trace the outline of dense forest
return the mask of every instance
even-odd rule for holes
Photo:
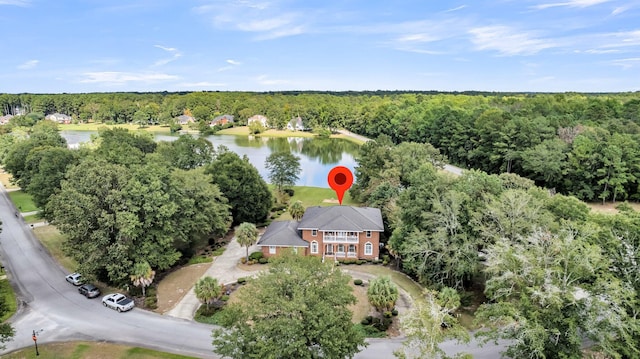
[[[232,114],[240,125],[255,114],[265,115],[273,128],[284,128],[290,119],[299,116],[313,129],[342,127],[372,138],[386,134],[395,144],[407,141],[432,144],[454,164],[491,173],[515,173],[533,180],[538,185],[588,201],[639,200],[640,156],[638,151],[640,140],[640,93],[594,94],[565,93],[549,94],[482,93],[350,92],[339,93],[311,92],[261,93],[236,92],[197,92],[193,93],[102,93],[80,94],[0,94],[0,110],[5,114],[26,114],[12,120],[15,125],[31,125],[41,116],[57,112],[72,116],[75,120],[111,123],[147,122],[170,124],[187,110],[206,129],[210,120],[220,114]]]
[[[640,212],[621,202],[616,215],[593,214],[581,200],[637,200],[640,156],[637,152],[640,94],[450,94],[428,93],[236,93],[124,94],[38,95],[0,95],[3,111],[14,115],[0,137],[0,162],[45,211],[44,215],[67,236],[66,251],[76,259],[83,274],[115,283],[126,283],[128,271],[142,259],[155,269],[167,269],[213,235],[220,236],[234,223],[264,220],[273,200],[263,180],[245,159],[200,139],[184,136],[171,143],[155,143],[148,134],[133,134],[121,129],[101,131],[93,146],[70,151],[52,121],[41,121],[45,114],[60,112],[73,116],[74,120],[116,123],[147,121],[175,125],[174,118],[188,111],[204,126],[217,114],[233,114],[240,124],[253,114],[265,114],[273,127],[282,128],[293,116],[301,116],[313,130],[342,127],[377,139],[361,146],[351,195],[363,204],[382,209],[387,238],[386,249],[401,269],[427,288],[444,291],[452,288],[462,294],[461,305],[479,304],[474,316],[487,330],[478,333],[488,339],[511,339],[506,354],[511,357],[580,358],[583,340],[588,338],[598,351],[613,358],[637,358],[640,354],[640,305],[636,299],[640,289]],[[448,161],[470,169],[456,177],[439,170]]]

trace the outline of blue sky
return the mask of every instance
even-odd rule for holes
[[[179,91],[382,90],[608,92],[640,91],[640,0],[489,0],[459,1],[409,0],[382,1],[376,0],[174,0],[0,0],[0,36],[3,52],[0,58],[0,92],[63,93],[117,91]]]

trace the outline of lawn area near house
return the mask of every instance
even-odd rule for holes
[[[338,205],[337,195],[333,189],[329,188],[325,188],[304,186],[293,186],[294,196],[289,199],[289,205],[299,200],[300,200],[305,208],[313,206],[325,206]],[[352,198],[348,190],[344,196],[342,205],[358,206],[361,205]],[[280,220],[290,220],[292,219],[288,212],[285,211],[281,216],[276,219]],[[269,185],[274,194],[274,197],[277,196],[275,186]]]
[[[34,234],[47,249],[54,259],[66,269],[70,272],[74,272],[77,267],[77,263],[71,258],[65,255],[62,249],[62,247],[64,240],[64,235],[59,232],[54,226],[50,225],[37,227],[32,230]]]
[[[17,303],[14,291],[10,284],[8,279],[4,279],[0,280],[0,296],[4,297],[6,308],[6,312],[0,319],[0,323],[8,319],[16,313],[17,307]],[[3,271],[0,275],[6,275]]]
[[[8,190],[18,189],[19,187],[11,182],[12,177],[10,173],[5,172],[3,168],[1,171],[0,169],[0,181],[4,187]]]
[[[92,123],[72,124],[59,124],[58,126],[59,130],[82,131],[98,131],[101,127],[105,127],[110,129],[117,128],[124,128],[128,130],[133,132],[138,131],[145,131],[161,133],[170,133],[170,128],[167,126],[156,125],[143,127],[142,128],[136,124],[124,124],[110,125],[102,123]]]
[[[40,356],[37,356],[33,347],[26,348],[12,353],[3,355],[3,358],[10,359],[60,358],[77,359],[83,358],[104,359],[116,359],[120,358],[125,359],[196,359],[192,357],[157,351],[149,349],[102,342],[66,342],[64,343],[38,344]]]
[[[163,314],[170,310],[182,299],[195,283],[198,279],[202,277],[207,270],[211,265],[211,263],[201,263],[182,267],[166,275],[159,283],[157,289],[157,297],[158,299],[156,312]]]
[[[280,130],[273,129],[269,129],[264,132],[253,136],[272,137],[315,137],[316,135],[310,132],[302,131]],[[238,126],[236,127],[232,127],[218,131],[216,134],[226,135],[230,135],[247,136],[251,135],[248,126]]]
[[[405,274],[387,267],[379,265],[369,265],[366,264],[362,265],[352,265],[341,267],[346,270],[365,273],[377,276],[390,276],[393,282],[410,295],[413,301],[421,300],[422,296],[423,288],[409,277]]]
[[[32,199],[31,195],[28,194],[21,190],[14,191],[8,192],[9,197],[14,204],[17,209],[21,212],[30,212],[40,210],[35,204]]]

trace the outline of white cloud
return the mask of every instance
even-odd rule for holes
[[[31,5],[31,1],[29,0],[0,0],[0,5],[11,5],[25,7]]]
[[[467,7],[467,5],[460,5],[462,6],[455,7],[444,11],[444,13],[452,12],[461,10]]]
[[[540,10],[555,7],[565,7],[584,8],[593,6],[612,1],[613,0],[571,0],[563,2],[549,3],[541,4],[533,6],[532,8]]]
[[[619,6],[621,7],[617,7],[611,12],[611,16],[615,16],[627,11],[628,10],[630,9],[630,6]]]
[[[256,80],[259,84],[264,85],[271,85],[288,84],[291,82],[290,81],[279,79],[269,79],[267,75],[261,75],[256,78]]]
[[[471,28],[469,32],[472,36],[471,40],[478,50],[494,50],[499,52],[503,55],[531,55],[545,49],[558,46],[552,42],[553,41],[537,38],[534,34],[525,32],[517,32],[516,30],[506,26],[488,26],[484,27]]]
[[[227,63],[231,65],[237,66],[241,64],[241,62],[231,59],[226,60]]]
[[[39,63],[39,60],[29,60],[17,66],[18,69],[25,70],[33,68]]]
[[[640,57],[635,57],[637,58],[631,58],[619,59],[611,61],[610,64],[621,67],[624,69],[628,69],[636,66],[640,66]]]
[[[121,72],[111,72],[105,71],[103,72],[87,72],[83,74],[83,78],[78,82],[85,83],[94,83],[117,84],[122,84],[130,82],[158,82],[178,79],[177,76],[160,73],[143,73]]]
[[[268,2],[257,2],[241,0],[226,2],[218,2],[211,4],[194,8],[196,13],[206,16],[211,16],[211,20],[214,26],[220,29],[229,30],[236,30],[245,32],[256,33],[255,39],[260,40],[273,39],[301,34],[307,31],[305,24],[312,16],[310,13],[306,12],[304,14],[290,11],[276,1]]]
[[[172,54],[172,56],[168,58],[161,59],[155,62],[153,66],[160,66],[165,65],[171,62],[176,60],[182,56],[182,54],[178,49],[170,47],[166,47],[161,45],[154,45],[154,47],[161,49]]]
[[[195,88],[214,87],[222,87],[227,85],[224,83],[215,83],[203,81],[201,82],[185,82],[177,84],[177,86],[184,88]]]

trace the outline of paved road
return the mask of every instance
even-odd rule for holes
[[[21,303],[18,313],[10,320],[16,329],[16,337],[1,354],[33,345],[31,335],[33,330],[40,331],[37,342],[44,343],[74,340],[105,341],[147,347],[169,352],[203,358],[219,358],[212,353],[211,338],[212,326],[135,309],[127,313],[121,313],[102,307],[99,299],[90,300],[80,295],[75,287],[65,281],[65,271],[51,257],[33,235],[29,226],[14,215],[15,211],[4,190],[0,188],[0,218],[3,223],[0,238],[0,255]],[[399,346],[400,340],[372,340],[370,346],[356,356],[360,359],[376,359],[391,358],[393,350]],[[489,346],[484,348],[455,346],[452,342],[445,346],[455,353],[459,349],[472,352],[475,358],[496,358],[499,347]]]

